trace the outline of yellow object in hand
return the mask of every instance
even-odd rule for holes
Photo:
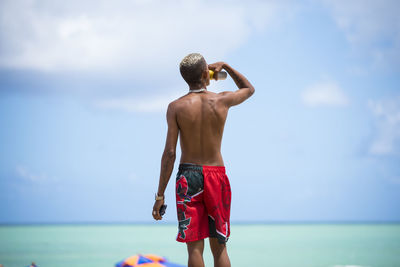
[[[217,80],[225,80],[227,77],[227,72],[222,71],[218,72],[216,76],[215,77],[215,72],[211,70],[209,70],[210,79],[212,80],[216,80],[214,79],[217,78]]]

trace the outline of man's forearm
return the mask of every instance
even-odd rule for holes
[[[170,178],[171,174],[172,173],[175,160],[175,153],[169,152],[164,151],[161,162],[161,167],[159,184],[157,194],[160,196],[164,195],[165,190]]]
[[[239,89],[245,88],[249,88],[253,91],[254,91],[254,87],[252,85],[247,79],[246,77],[241,74],[241,73],[234,69],[230,66],[228,64],[224,63],[223,68],[224,69],[227,71],[232,78]]]

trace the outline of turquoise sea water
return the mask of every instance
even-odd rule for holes
[[[228,250],[233,266],[307,267],[340,267],[344,266],[395,267],[400,267],[400,224],[242,224],[232,224],[231,237],[228,243]],[[141,225],[105,224],[89,225],[38,225],[0,226],[0,263],[7,267],[20,267],[27,266],[34,260],[39,267],[92,267],[110,267],[125,257],[138,253],[152,253],[165,256],[170,260],[177,263],[185,264],[187,260],[186,245],[175,241],[177,230],[176,226],[171,224],[145,224]],[[207,244],[204,254],[206,266],[213,266],[211,254]]]

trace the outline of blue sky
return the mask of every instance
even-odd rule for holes
[[[225,129],[222,151],[233,191],[232,221],[400,221],[400,22],[398,1],[217,1],[105,1],[63,2],[18,0],[0,2],[0,223],[25,222],[116,222],[151,221],[151,211],[158,182],[160,161],[166,134],[165,112],[167,104],[188,90],[179,74],[178,63],[189,52],[201,52],[208,62],[224,60],[246,75],[256,88],[256,94],[242,105],[232,108]],[[173,183],[180,153],[166,194],[168,207],[165,222],[176,221]],[[234,83],[229,79],[212,83],[208,90],[219,91],[236,89]]]

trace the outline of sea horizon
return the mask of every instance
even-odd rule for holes
[[[231,222],[231,224],[236,225],[305,225],[309,224],[312,225],[317,224],[328,225],[339,224],[349,225],[353,224],[358,225],[383,224],[400,224],[400,221],[394,220],[292,220],[283,221],[278,220],[274,221],[246,221],[236,220]],[[159,221],[157,222],[149,220],[150,221],[45,221],[15,222],[0,222],[0,226],[15,226],[22,225],[20,226],[41,225],[106,225],[144,225],[148,226],[153,224],[157,226],[168,225],[173,225],[177,224],[177,221]]]

